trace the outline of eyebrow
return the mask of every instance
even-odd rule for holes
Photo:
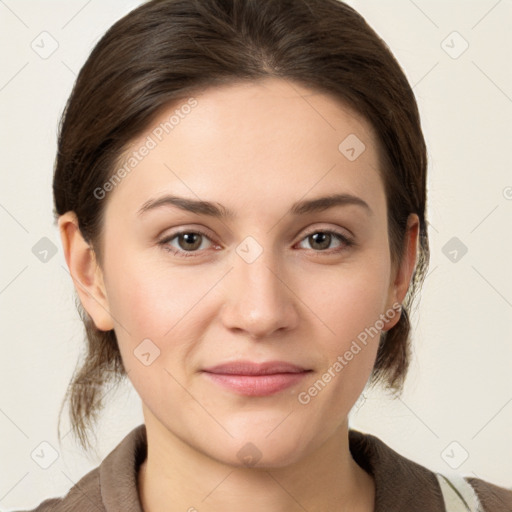
[[[138,211],[139,216],[151,210],[163,207],[174,206],[186,211],[201,215],[209,216],[220,219],[232,219],[236,218],[235,212],[218,203],[200,200],[190,199],[173,195],[167,195],[146,201]],[[290,209],[290,213],[297,216],[326,210],[338,206],[346,206],[353,205],[361,207],[371,216],[373,213],[369,205],[361,198],[350,194],[345,193],[343,194],[334,194],[309,200],[302,200],[294,203]]]

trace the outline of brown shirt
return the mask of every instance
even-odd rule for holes
[[[140,503],[137,486],[137,475],[139,467],[146,457],[147,450],[146,427],[142,424],[130,432],[106,457],[100,465],[81,478],[64,497],[44,500],[33,512],[143,512]],[[441,491],[434,472],[400,455],[374,436],[350,429],[349,434],[349,444],[352,455],[356,462],[374,477],[376,493],[375,512],[445,512]],[[483,506],[483,512],[512,512],[512,491],[475,478],[468,478],[469,483],[473,486]]]

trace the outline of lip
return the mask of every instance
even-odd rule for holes
[[[287,362],[279,361],[274,361],[259,363],[247,361],[237,361],[226,363],[203,369],[203,374],[210,380],[221,386],[241,395],[250,396],[265,396],[277,393],[297,383],[305,377],[311,370]]]

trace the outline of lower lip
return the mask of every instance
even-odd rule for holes
[[[203,372],[209,379],[222,386],[229,389],[238,394],[249,396],[265,396],[277,393],[301,381],[309,372],[272,374],[264,375],[246,375],[218,374],[207,372]]]

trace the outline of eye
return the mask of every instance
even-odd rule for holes
[[[191,257],[198,256],[200,251],[208,248],[208,244],[204,245],[205,241],[213,242],[204,232],[188,230],[174,233],[166,237],[157,243],[166,250],[180,257]],[[337,253],[355,244],[354,242],[342,233],[331,230],[317,230],[308,234],[301,242],[308,241],[313,251],[318,252],[324,252],[328,254]],[[337,241],[338,244],[334,249],[328,250],[332,243]]]
[[[199,231],[182,231],[173,234],[163,239],[159,243],[164,249],[176,255],[186,257],[194,256],[200,250],[205,249],[203,242],[206,240],[210,240],[206,234]],[[177,241],[175,245],[172,244],[173,241]]]
[[[315,252],[322,252],[337,253],[355,244],[353,241],[343,234],[339,232],[331,230],[318,230],[318,229],[308,234],[301,242],[307,241]],[[337,241],[339,245],[331,251],[326,251],[331,245],[332,241]]]

